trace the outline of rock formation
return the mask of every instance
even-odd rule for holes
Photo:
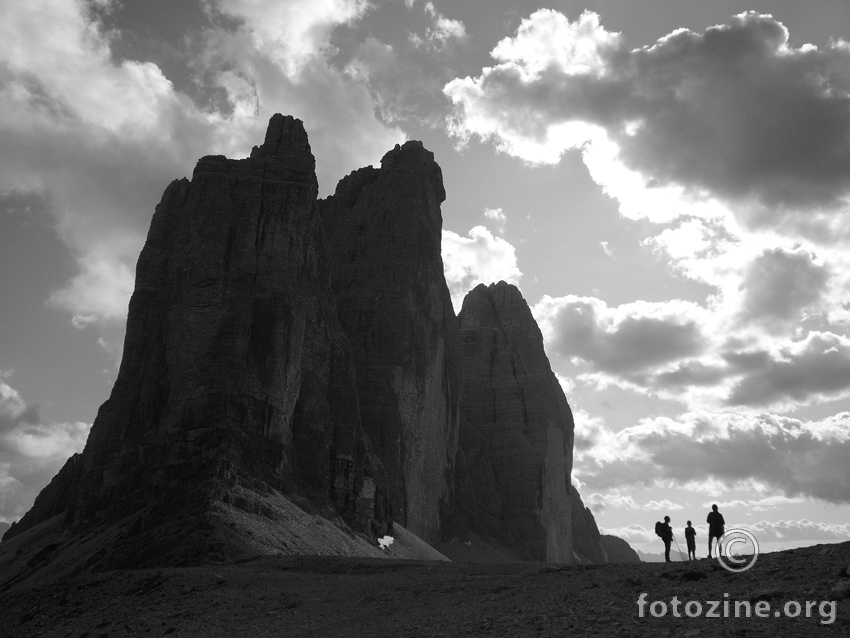
[[[322,511],[335,511],[351,528],[373,537],[385,534],[393,524],[385,474],[363,433],[350,346],[335,314],[323,228],[316,210],[315,162],[301,121],[276,114],[270,122],[264,143],[241,161],[212,155],[199,160],[191,181],[184,179],[170,183],[156,209],[137,267],[135,291],[130,302],[123,358],[112,394],[100,409],[81,458],[71,460],[45,492],[50,503],[35,508],[14,528],[18,534],[64,508],[68,525],[76,526],[112,522],[149,507],[168,515],[193,511],[200,526],[208,525],[211,500],[255,511],[262,510],[261,495],[280,491],[298,496]]]
[[[500,282],[489,286],[479,285],[466,296],[459,318],[464,364],[464,383],[461,407],[462,416],[456,474],[457,486],[453,532],[464,525],[477,534],[491,537],[524,560],[572,563],[573,546],[570,488],[574,426],[571,410],[544,352],[542,335],[522,295],[515,286]]]
[[[640,558],[635,550],[624,540],[618,537],[611,535],[602,534],[600,537],[602,546],[607,558],[607,562],[612,563],[637,563],[641,562]]]
[[[135,291],[130,302],[123,358],[112,394],[99,410],[83,453],[71,457],[25,516],[4,534],[8,540],[37,527],[42,541],[55,549],[67,531],[85,531],[88,564],[116,567],[273,552],[445,559],[415,537],[436,544],[460,536],[477,539],[473,554],[492,560],[606,561],[606,546],[625,556],[618,544],[603,542],[592,516],[571,486],[573,417],[544,351],[541,333],[518,289],[503,282],[471,291],[456,318],[442,270],[440,205],[445,198],[440,168],[420,142],[409,142],[386,153],[379,168],[362,168],[340,181],[333,197],[318,201],[314,159],[301,121],[275,114],[262,145],[241,161],[213,155],[200,159],[191,178],[170,183],[156,209],[137,267]],[[396,529],[393,550],[379,550],[374,540]],[[89,531],[101,533],[112,558],[106,558]]]
[[[589,508],[585,507],[578,491],[570,485],[574,539],[574,551],[581,562],[588,563],[603,564],[609,561],[604,549],[596,522]]]
[[[441,203],[445,198],[441,169],[420,142],[410,141],[384,155],[380,169],[369,167],[354,172],[339,182],[334,195],[319,204],[331,255],[332,281],[339,319],[351,342],[363,425],[387,473],[395,519],[412,532],[432,543],[440,539],[444,516],[449,512],[457,439],[461,360],[456,319],[444,276],[441,255]]]
[[[575,487],[571,486],[572,515],[574,535],[574,551],[581,562],[595,564],[641,562],[640,558],[635,550],[624,540],[616,536],[601,534],[591,510],[585,507],[579,494]]]
[[[77,453],[71,456],[53,479],[38,495],[31,509],[18,521],[14,522],[6,530],[0,529],[0,534],[4,540],[11,538],[41,522],[66,511],[69,495],[75,493],[77,488],[81,466],[81,454]]]

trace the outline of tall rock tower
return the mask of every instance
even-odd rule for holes
[[[457,323],[443,272],[441,253],[441,203],[445,198],[441,169],[420,142],[409,141],[384,155],[380,169],[368,167],[354,172],[339,182],[335,194],[320,204],[330,250],[333,287],[339,319],[352,344],[363,425],[388,474],[394,515],[401,524],[430,543],[440,539],[444,516],[449,512],[457,441],[461,364]]]
[[[463,516],[470,530],[492,537],[524,560],[568,563],[573,561],[573,542],[570,495],[574,425],[571,411],[544,351],[542,335],[525,300],[515,286],[500,282],[489,286],[479,285],[465,297],[459,319],[464,362],[456,505],[455,513]]]
[[[228,491],[236,486],[261,493],[275,490],[295,494],[321,508],[334,508],[350,527],[373,537],[387,532],[393,522],[383,471],[363,434],[349,342],[336,318],[323,230],[316,209],[315,162],[301,120],[279,115],[272,116],[264,143],[241,161],[213,155],[199,159],[191,181],[184,179],[169,184],[156,211],[137,266],[135,291],[130,302],[123,358],[112,394],[99,410],[82,456],[72,459],[42,495],[44,499],[16,527],[19,533],[46,515],[66,510],[66,521],[73,525],[114,521],[149,507],[204,513],[211,498],[234,502]]]

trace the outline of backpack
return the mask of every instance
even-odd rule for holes
[[[662,538],[665,538],[665,534],[664,525],[662,522],[658,521],[655,525],[655,531],[656,535]]]

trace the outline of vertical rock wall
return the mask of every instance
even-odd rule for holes
[[[574,535],[574,550],[581,561],[598,564],[608,563],[608,558],[604,548],[596,522],[589,508],[585,507],[579,493],[574,486],[571,486],[572,510],[572,515]]]
[[[331,256],[333,286],[339,319],[352,344],[363,425],[388,474],[394,515],[403,526],[431,543],[439,540],[445,514],[449,510],[457,439],[461,365],[456,319],[444,276],[441,255],[442,218],[439,206],[445,197],[440,168],[420,142],[408,142],[384,155],[380,169],[363,168],[340,181],[334,195],[320,204]]]
[[[68,496],[67,520],[73,524],[114,520],[157,501],[189,499],[207,482],[246,485],[258,490],[274,488],[331,503],[352,527],[372,535],[385,533],[392,523],[382,470],[362,432],[350,347],[335,314],[322,226],[316,211],[315,162],[301,121],[277,115],[271,119],[264,143],[243,161],[208,155],[197,163],[192,179],[172,182],[157,208],[137,266],[135,291],[130,302],[123,358],[112,394],[99,410],[76,474],[77,485]]]
[[[455,515],[463,518],[473,531],[491,536],[526,561],[571,562],[573,549],[570,492],[574,424],[570,407],[544,353],[542,335],[525,301],[515,286],[501,282],[489,286],[479,285],[466,296],[459,318],[464,367],[464,380]]]

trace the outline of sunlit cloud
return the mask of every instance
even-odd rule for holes
[[[377,120],[369,91],[328,64],[330,34],[336,26],[358,20],[370,6],[363,0],[260,2],[241,0],[209,0],[204,5],[210,13],[230,18],[209,23],[190,66],[197,79],[222,91],[229,106],[226,110],[202,109],[154,63],[112,57],[113,33],[106,33],[81,2],[70,0],[43,0],[36,3],[4,3],[0,9],[0,147],[0,194],[15,192],[39,194],[49,205],[59,234],[77,264],[78,272],[50,297],[50,306],[69,312],[75,326],[99,325],[114,336],[110,323],[123,324],[137,260],[158,197],[170,181],[190,174],[197,158],[212,153],[244,158],[261,141],[270,114],[280,110],[304,119],[317,160],[322,191],[331,193],[337,180],[355,168],[377,162],[386,151],[406,138],[401,132]]]
[[[6,382],[12,374],[0,374],[0,522],[11,522],[21,517],[31,506],[36,496],[72,454],[82,451],[90,429],[90,423],[47,423],[40,415],[38,406],[26,403],[15,389]]]
[[[760,490],[765,496],[806,497],[833,503],[847,503],[850,485],[850,473],[843,460],[850,447],[850,414],[842,413],[821,421],[805,421],[767,414],[751,415],[736,413],[691,412],[675,417],[659,417],[642,419],[640,424],[615,433],[608,431],[599,421],[579,432],[577,418],[577,435],[591,442],[577,449],[575,468],[588,487],[607,494],[607,489],[640,486],[680,485],[689,489],[713,480],[719,488],[743,487]]]
[[[486,227],[477,226],[469,230],[467,237],[463,237],[449,230],[442,230],[442,256],[445,275],[456,313],[460,311],[464,297],[472,288],[482,283],[487,285],[501,281],[517,285],[522,275],[518,265],[514,246],[504,239],[493,235]]]
[[[840,242],[849,235],[850,192],[850,74],[850,45],[837,39],[822,48],[790,45],[787,28],[771,16],[747,12],[700,33],[681,28],[651,45],[629,50],[619,34],[606,31],[599,16],[589,11],[572,22],[556,10],[536,10],[490,52],[495,62],[475,76],[453,79],[443,90],[454,106],[446,128],[462,146],[478,139],[530,164],[555,164],[568,152],[580,153],[592,179],[617,202],[622,216],[654,222],[659,230],[644,240],[675,273],[712,288],[704,302],[633,302],[610,308],[602,298],[546,297],[534,307],[551,353],[568,360],[575,380],[603,388],[614,386],[681,402],[687,408],[722,409],[730,405],[778,411],[850,396],[850,380],[844,372],[843,329],[850,324],[850,265]],[[611,258],[610,244],[601,243],[602,250]]]
[[[810,234],[813,215],[843,209],[850,189],[850,116],[845,105],[850,86],[850,47],[838,40],[821,49],[808,45],[796,49],[788,44],[788,30],[771,16],[745,13],[702,33],[679,29],[649,46],[629,50],[619,34],[606,31],[596,13],[586,12],[572,23],[557,11],[541,9],[522,21],[515,36],[503,39],[491,53],[497,64],[483,69],[479,77],[456,78],[444,88],[456,108],[448,127],[463,143],[475,136],[531,163],[556,163],[567,150],[582,148],[592,175],[620,204],[625,215],[645,215],[658,221],[684,214],[706,217],[726,216],[731,210],[751,227],[785,225]],[[671,209],[676,200],[687,205]]]

